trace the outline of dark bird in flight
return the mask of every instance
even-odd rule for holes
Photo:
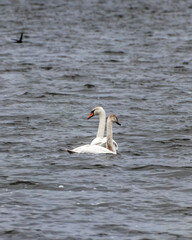
[[[12,39],[17,43],[22,43],[23,41],[22,42],[23,34],[22,32],[19,40],[16,39]]]

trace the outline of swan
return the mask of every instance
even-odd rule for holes
[[[104,108],[99,106],[92,109],[92,110],[89,116],[88,115],[88,119],[89,119],[94,116],[97,115],[99,115],[99,124],[97,133],[96,138],[92,140],[91,145],[98,145],[104,147],[106,146],[106,142],[107,138],[105,137],[104,136],[105,126],[106,118],[106,114],[104,109],[102,109]],[[112,140],[114,145],[116,149],[117,150],[118,150],[118,146],[116,142],[113,140]]]
[[[114,122],[118,124],[119,125],[121,125],[118,120],[115,114],[110,114],[107,120],[107,136],[106,147],[104,147],[97,145],[89,144],[78,147],[72,150],[66,150],[70,153],[90,153],[97,154],[104,153],[117,154],[116,148],[115,147],[113,143],[113,139],[112,126]]]

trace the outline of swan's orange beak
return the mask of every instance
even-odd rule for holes
[[[88,119],[89,119],[94,116],[94,113],[92,111],[91,113],[88,117]]]

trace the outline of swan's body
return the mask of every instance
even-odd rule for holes
[[[70,153],[89,153],[98,154],[105,153],[116,154],[116,149],[113,143],[112,138],[113,137],[112,130],[112,126],[113,122],[115,122],[120,125],[117,118],[114,114],[110,114],[107,120],[107,136],[106,147],[104,147],[97,145],[89,144],[78,147],[72,150],[66,150]]]
[[[97,107],[93,109],[90,114],[88,118],[89,119],[94,116],[97,115],[99,115],[99,124],[97,133],[96,138],[92,140],[91,145],[98,145],[104,147],[106,147],[106,143],[107,139],[108,138],[104,137],[105,125],[106,119],[106,115],[105,110],[101,107]],[[116,149],[117,150],[118,150],[118,146],[116,142],[112,139],[114,145]]]
[[[96,145],[86,144],[88,145],[84,145],[76,148],[72,150],[66,150],[70,153],[94,153],[92,154],[107,153],[116,154],[116,153],[111,151],[104,147]]]

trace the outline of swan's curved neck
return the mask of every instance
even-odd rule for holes
[[[97,137],[104,138],[105,124],[106,120],[106,116],[105,111],[101,111],[99,115],[99,124],[97,134],[96,138]]]
[[[113,138],[112,127],[113,123],[112,123],[111,119],[108,118],[107,121],[107,135],[106,133],[107,137],[106,146],[107,149],[116,153],[116,150],[113,143]]]

